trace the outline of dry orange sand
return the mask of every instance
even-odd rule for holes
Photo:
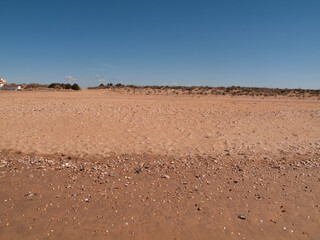
[[[304,154],[319,152],[320,132],[320,100],[288,100],[232,98],[228,97],[218,98],[212,96],[204,97],[188,97],[109,94],[102,90],[84,90],[79,92],[0,92],[0,149],[10,149],[26,153],[48,154],[63,153],[78,156],[97,156],[104,157],[111,153],[124,154],[141,154],[145,153],[152,154],[177,156],[194,155],[206,156],[218,154],[226,150],[232,152],[246,152],[255,151],[265,154],[278,154],[284,152],[294,152]]]
[[[84,90],[77,92],[32,91],[28,92],[0,92],[0,239],[225,239],[320,239],[320,101],[309,99],[287,99],[235,97],[155,95],[141,94],[137,95],[114,93],[104,90]]]

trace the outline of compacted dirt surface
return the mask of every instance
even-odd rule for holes
[[[123,94],[104,90],[83,90],[78,92],[58,91],[0,92],[0,239],[205,239],[320,239],[320,101],[316,99],[287,99],[220,96]]]

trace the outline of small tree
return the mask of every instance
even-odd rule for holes
[[[49,88],[57,88],[55,87],[59,84],[55,83],[51,83],[48,87]]]
[[[71,88],[71,89],[76,90],[80,90],[80,88],[78,84],[74,83]]]

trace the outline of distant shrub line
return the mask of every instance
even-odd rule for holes
[[[156,86],[158,85],[150,86],[137,86],[131,84],[127,85],[119,83],[116,84],[110,83],[106,84],[101,84],[95,87],[88,87],[88,89],[108,89],[113,91],[118,90],[129,92],[138,93],[140,92],[148,94],[166,94],[170,92],[174,94],[184,94],[207,95],[219,95],[242,96],[247,96],[276,97],[278,96],[295,97],[303,98],[308,97],[317,97],[320,101],[320,89],[317,90],[313,89],[287,89],[255,87],[242,87],[238,86],[222,87],[196,86]],[[52,83],[49,85],[44,85],[34,83],[30,84],[22,84],[23,89],[30,89],[28,90],[50,88],[55,89],[68,89],[79,90],[81,89],[78,84],[74,83],[73,85],[69,84],[59,83]]]
[[[305,97],[306,95],[311,96],[320,96],[320,90],[304,89],[289,89],[269,88],[247,87],[234,86],[226,87],[220,87],[198,86],[188,86],[190,87],[182,86],[146,86],[126,85],[119,83],[114,85],[111,83],[105,84],[107,85],[101,84],[96,87],[88,87],[88,89],[123,89],[127,91],[136,91],[144,89],[144,90],[148,90],[149,93],[156,92],[160,92],[170,90],[174,93],[178,94],[181,93],[188,94],[211,95],[224,95],[239,96],[243,95],[252,96],[282,96],[286,96]]]

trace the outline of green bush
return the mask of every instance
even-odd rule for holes
[[[78,84],[74,83],[71,88],[71,89],[76,90],[80,90],[80,86],[79,88]]]
[[[47,87],[50,88],[57,88],[55,87],[59,85],[60,87],[60,84],[58,83],[52,83]]]
[[[69,84],[59,83],[52,83],[47,87],[50,88],[65,89],[69,89],[80,90],[80,87],[76,84],[72,85],[68,83]]]

